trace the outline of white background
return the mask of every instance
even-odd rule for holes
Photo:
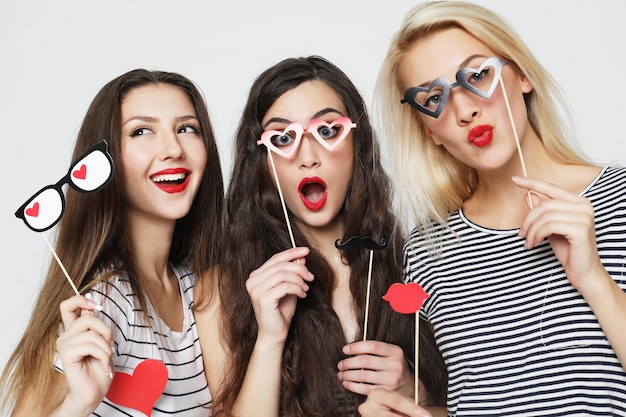
[[[268,0],[264,1],[198,1],[132,0],[84,1],[5,0],[0,5],[0,124],[4,186],[0,216],[1,233],[0,259],[3,269],[0,297],[0,367],[4,365],[23,332],[51,256],[43,238],[14,217],[14,211],[36,191],[62,177],[69,167],[72,145],[85,111],[97,91],[109,80],[126,71],[139,67],[180,72],[195,81],[205,94],[216,133],[226,181],[230,168],[232,138],[252,80],[264,69],[286,57],[316,54],[326,57],[343,69],[359,88],[370,106],[374,82],[389,42],[405,13],[420,0],[319,0],[308,2]],[[626,83],[626,26],[622,18],[623,0],[598,0],[584,3],[561,0],[527,0],[521,1],[475,0],[505,16],[545,66],[562,84],[577,116],[585,151],[598,162],[625,162]]]

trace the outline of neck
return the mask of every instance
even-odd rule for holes
[[[526,200],[528,192],[516,186],[511,180],[511,176],[524,176],[523,167],[520,156],[516,153],[509,163],[496,170],[478,172],[478,185],[472,196],[463,203],[464,214],[472,221],[483,226],[498,229],[518,229],[529,210]],[[551,157],[540,138],[529,128],[530,133],[524,137],[521,148],[526,170],[527,177],[554,184],[573,193],[578,193],[592,180],[599,170],[595,167],[568,164]]]
[[[151,221],[143,217],[137,216],[130,216],[129,224],[130,228],[129,234],[137,272],[142,279],[161,282],[168,282],[171,276],[169,265],[169,257],[174,229],[175,221]]]

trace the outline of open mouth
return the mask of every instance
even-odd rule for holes
[[[168,173],[156,174],[151,177],[151,179],[157,187],[166,192],[170,193],[174,193],[182,191],[185,189],[189,182],[190,172],[186,171],[178,171],[180,172]]]
[[[152,181],[158,184],[169,185],[179,185],[183,183],[186,179],[188,177],[188,173],[184,172],[179,172],[181,173],[155,175],[151,177]]]
[[[315,177],[305,178],[300,182],[298,189],[301,200],[306,207],[311,210],[319,210],[325,205],[327,197],[327,187],[325,183],[321,178]]]

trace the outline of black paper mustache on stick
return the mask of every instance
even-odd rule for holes
[[[387,241],[383,239],[380,244],[375,241],[370,237],[360,237],[356,236],[350,238],[342,244],[340,244],[340,239],[335,240],[335,247],[341,250],[347,250],[363,248],[369,249],[369,264],[367,280],[367,288],[364,323],[363,328],[363,341],[367,340],[367,335],[369,311],[369,305],[373,256],[373,251],[383,249],[387,246]]]
[[[343,250],[349,250],[362,248],[366,248],[372,250],[381,250],[385,248],[387,244],[387,241],[383,239],[380,244],[375,241],[369,237],[362,237],[354,236],[345,241],[343,244],[340,244],[340,239],[335,240],[335,244],[336,248]]]

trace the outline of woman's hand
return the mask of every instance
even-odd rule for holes
[[[63,366],[63,371],[69,387],[69,392],[62,404],[62,408],[67,415],[90,415],[97,407],[106,395],[112,381],[112,331],[104,322],[94,316],[92,312],[97,306],[94,302],[83,296],[75,296],[62,302],[60,307],[64,330],[57,340],[57,351]]]
[[[598,282],[593,278],[607,274],[599,258],[596,245],[594,211],[590,201],[585,198],[562,189],[554,185],[540,181],[526,178],[514,177],[514,183],[520,187],[531,191],[532,205],[527,201],[528,205],[533,207],[522,223],[519,234],[526,237],[526,248],[532,248],[547,238],[557,258],[561,263],[571,284],[584,295],[587,289],[593,288]]]
[[[345,388],[358,394],[367,395],[376,388],[384,388],[391,391],[395,391],[409,398],[414,398],[414,377],[408,368],[403,350],[398,346],[378,341],[370,340],[356,342],[346,345],[343,350],[345,354],[351,356],[338,363],[338,376]]]
[[[623,330],[623,324],[626,319],[626,295],[609,274],[602,264],[597,249],[595,234],[595,224],[593,207],[587,199],[566,191],[554,185],[531,179],[514,177],[515,184],[534,193],[540,193],[542,197],[532,194],[532,208],[524,220],[520,229],[520,236],[526,236],[526,247],[532,248],[547,237],[556,256],[563,266],[568,279],[585,299],[593,311],[606,336],[617,355],[623,368],[626,369],[626,335]]]
[[[246,288],[251,299],[259,330],[258,331],[257,343],[262,342],[280,344],[285,342],[289,328],[297,303],[297,298],[304,298],[309,288],[307,282],[313,281],[313,276],[305,265],[305,257],[309,252],[308,248],[299,247],[286,250],[274,255],[259,268],[251,273],[246,283]]]
[[[378,388],[371,391],[365,402],[360,405],[358,411],[362,417],[431,417],[430,413],[416,404],[410,399],[395,392]]]

